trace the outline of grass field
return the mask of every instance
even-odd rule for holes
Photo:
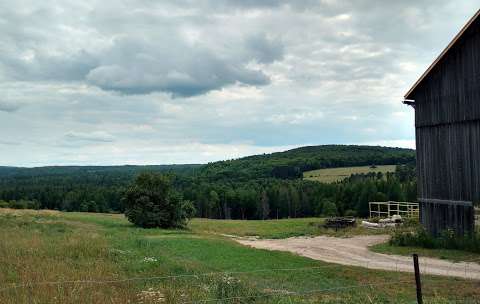
[[[250,236],[262,238],[275,239],[299,236],[309,236],[326,235],[340,237],[345,237],[357,235],[374,234],[383,234],[388,233],[388,230],[381,230],[369,229],[359,226],[343,229],[336,231],[332,229],[327,229],[323,228],[324,219],[318,218],[299,218],[295,219],[265,220],[251,220],[247,221],[241,220],[226,220],[194,219],[189,224],[189,228],[192,232],[199,233],[206,233],[222,235],[241,236]]]
[[[0,303],[354,303],[413,303],[415,296],[412,274],[379,271],[324,263],[286,253],[253,249],[238,244],[227,237],[206,232],[227,233],[234,230],[225,223],[216,229],[211,228],[222,222],[200,220],[192,223],[191,230],[168,230],[154,229],[146,230],[133,227],[120,215],[51,212],[45,211],[16,211],[0,208]],[[480,298],[480,284],[476,282],[458,279],[423,276],[425,303],[464,303],[465,299]],[[288,236],[299,227],[303,227],[307,220],[289,220],[292,222],[273,221],[259,221],[252,224],[264,235]],[[239,231],[251,231],[247,224]],[[283,229],[278,227],[279,223],[286,223]]]
[[[374,172],[380,172],[384,173],[391,172],[395,172],[397,166],[393,165],[382,165],[372,168],[369,166],[349,167],[345,167],[322,169],[310,171],[303,172],[303,177],[304,179],[316,181],[326,183],[331,183],[339,181],[349,177],[353,174],[367,173]]]
[[[372,251],[380,253],[410,256],[415,252],[421,256],[437,258],[449,260],[457,262],[466,261],[474,261],[478,263],[480,262],[480,254],[473,253],[459,250],[439,249],[431,249],[415,247],[404,247],[394,246],[387,244],[380,244],[369,247]]]

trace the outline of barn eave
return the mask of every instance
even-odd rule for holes
[[[476,13],[465,25],[461,30],[448,45],[440,54],[435,60],[422,75],[414,84],[410,89],[404,96],[405,99],[404,104],[413,105],[405,102],[406,101],[410,101],[414,92],[416,89],[430,73],[435,67],[442,59],[464,34],[470,27],[480,16],[480,8]]]

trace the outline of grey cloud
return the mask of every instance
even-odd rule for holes
[[[22,1],[21,3],[10,3],[3,1],[0,5],[0,53],[0,75],[9,80],[28,81],[69,81],[82,80],[91,68],[97,65],[95,57],[86,50],[92,42],[80,42],[83,37],[76,37],[80,34],[87,37],[88,31],[77,23],[78,19],[70,12],[83,9],[80,7],[76,7],[74,3],[64,2],[61,7],[55,6],[48,0],[41,2]]]
[[[222,58],[210,50],[200,46],[190,47],[182,40],[174,38],[156,43],[142,39],[126,37],[117,40],[113,46],[103,54],[103,64],[91,70],[86,77],[88,82],[105,90],[112,90],[127,94],[146,94],[154,92],[165,92],[170,93],[175,97],[186,97],[198,95],[230,85],[237,83],[257,86],[269,84],[269,78],[261,71],[249,69],[245,67],[246,62],[239,61],[235,58]]]
[[[33,51],[28,55],[32,58],[18,58],[18,56],[3,56],[0,61],[8,74],[14,79],[23,81],[28,80],[55,80],[68,81],[83,80],[90,70],[95,67],[97,63],[96,59],[84,50],[74,54],[68,54],[52,55]]]
[[[282,45],[276,41],[261,37],[248,40],[248,45],[235,45],[227,46],[227,50],[212,45],[192,44],[181,37],[178,29],[174,26],[167,26],[147,38],[135,32],[118,35],[111,33],[114,38],[109,47],[100,47],[95,50],[61,51],[52,51],[34,44],[26,44],[21,41],[12,41],[14,47],[0,44],[0,50],[6,49],[0,60],[0,66],[3,76],[13,80],[28,81],[38,80],[43,81],[53,80],[58,81],[84,81],[105,90],[115,91],[125,94],[146,94],[154,92],[166,92],[175,97],[188,97],[202,94],[238,83],[246,85],[260,86],[269,84],[269,79],[263,71],[251,69],[245,66],[253,59],[267,63],[281,57],[283,53]],[[273,49],[279,46],[279,50]]]
[[[246,43],[247,48],[252,52],[252,56],[259,62],[268,64],[283,58],[285,52],[283,42],[279,39],[268,38],[266,34],[258,34],[247,38]]]
[[[84,132],[76,132],[72,131],[67,133],[64,136],[65,140],[69,142],[98,142],[107,143],[112,142],[114,141],[114,137],[110,134],[107,132],[102,131]]]
[[[324,1],[318,0],[256,0],[204,0],[203,2],[207,5],[212,8],[216,8],[231,9],[233,8],[238,9],[272,9],[278,8],[283,6],[287,6],[292,8],[301,10],[310,9],[321,6]],[[198,2],[198,0],[194,0],[193,2]],[[188,1],[191,3],[193,1]]]
[[[264,0],[260,1],[254,0],[222,0],[218,1],[209,1],[214,5],[215,3],[226,6],[231,6],[243,8],[266,8],[277,7],[284,4],[289,2],[290,1],[280,0]]]
[[[20,142],[12,141],[0,140],[0,145],[15,146],[21,145],[21,143]]]
[[[100,164],[133,162],[138,163],[195,162],[204,160],[200,154],[207,152],[210,161],[224,157],[223,144],[235,149],[241,143],[272,147],[308,144],[376,142],[383,140],[414,140],[413,111],[400,105],[402,95],[479,5],[475,1],[419,0],[392,1],[370,0],[281,0],[277,1],[223,0],[128,0],[112,3],[108,1],[4,0],[0,3],[0,129],[4,133],[0,157],[7,164],[54,164],[59,162]],[[209,146],[209,150],[184,149],[195,143]],[[22,139],[20,147],[4,143]],[[382,126],[374,133],[368,131],[371,126]],[[9,114],[20,108],[22,113]]]
[[[13,101],[0,100],[0,112],[13,112],[17,111],[20,107],[20,105],[19,103],[11,102]]]

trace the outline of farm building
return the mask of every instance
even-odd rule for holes
[[[474,230],[474,213],[472,205],[480,202],[480,9],[408,92],[403,103],[413,106],[415,111],[416,144],[417,152],[418,200],[421,204],[420,217],[423,225],[434,235],[448,228],[453,229],[459,234],[464,234]]]

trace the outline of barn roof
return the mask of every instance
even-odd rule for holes
[[[480,8],[476,13],[465,25],[461,30],[435,60],[422,75],[415,83],[412,87],[405,95],[405,99],[409,99],[409,98],[414,91],[423,81],[430,73],[433,69],[449,51],[459,40],[475,21],[476,19],[480,17]]]

